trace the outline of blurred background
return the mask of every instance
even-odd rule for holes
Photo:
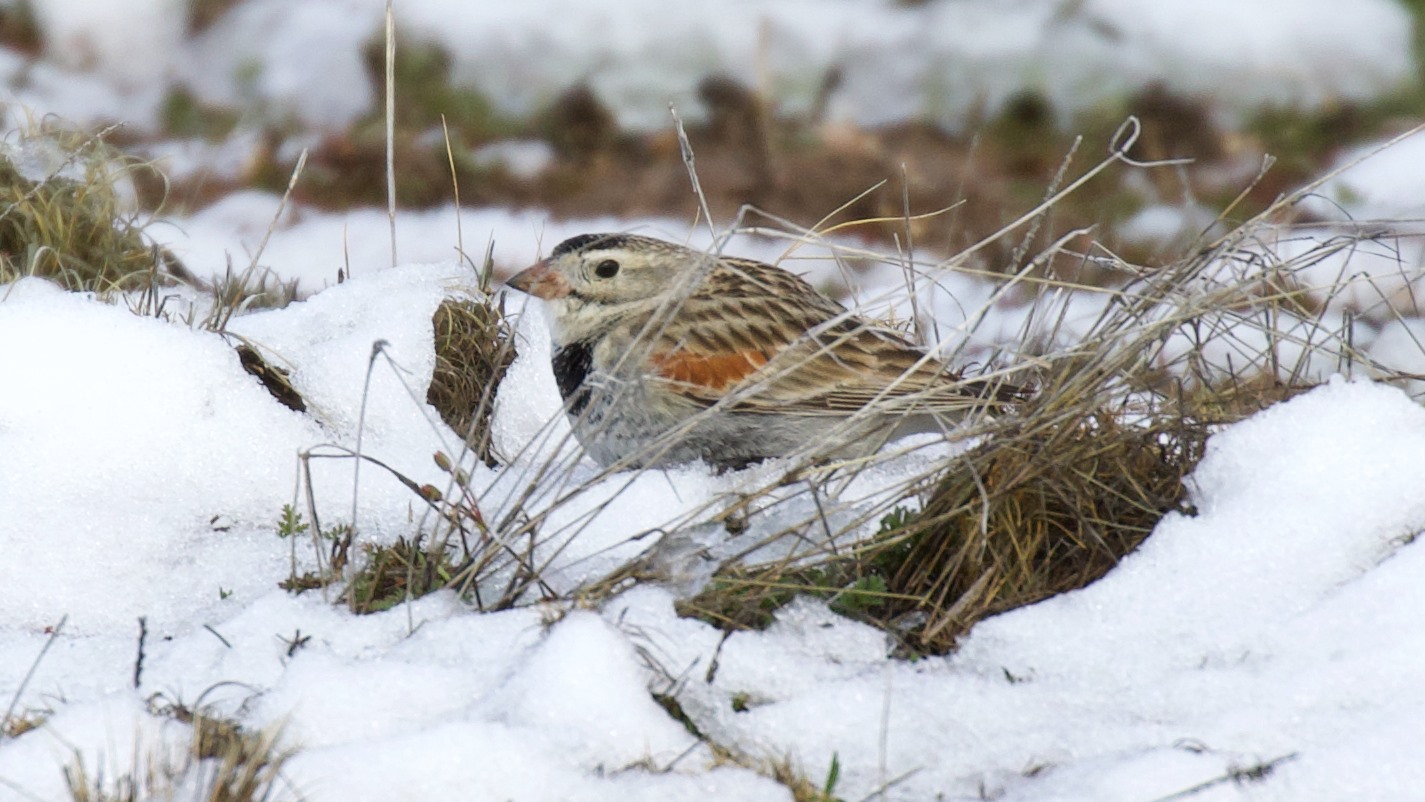
[[[863,220],[838,232],[888,250],[909,246],[950,254],[992,234],[1105,157],[1123,120],[1135,114],[1143,127],[1129,155],[1144,162],[1185,161],[1108,172],[1060,202],[1025,236],[1003,237],[984,251],[981,268],[1005,272],[1065,235],[1082,251],[1104,250],[1133,264],[1158,264],[1199,242],[1220,214],[1237,221],[1425,118],[1418,59],[1420,3],[1383,0],[736,0],[672,3],[657,0],[535,0],[519,3],[395,0],[396,200],[403,209],[427,210],[462,207],[519,210],[525,229],[564,219],[669,220],[691,228],[698,212],[670,109],[684,119],[708,209],[721,227],[750,205],[744,223],[811,228]],[[133,170],[132,203],[167,219],[188,219],[241,192],[282,193],[303,150],[310,156],[293,192],[296,210],[342,213],[386,204],[384,94],[385,3],[378,0],[6,0],[0,4],[0,75],[9,141],[40,125],[94,132],[150,168]],[[1301,221],[1365,216],[1407,218],[1423,204],[1377,181],[1328,186],[1323,203],[1297,208]]]

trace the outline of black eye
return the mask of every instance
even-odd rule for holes
[[[597,277],[606,279],[611,278],[618,273],[620,266],[618,262],[610,259],[600,262],[595,268],[594,272]]]

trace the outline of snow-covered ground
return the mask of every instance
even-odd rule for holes
[[[30,280],[6,288],[0,311],[0,351],[0,544],[0,700],[12,698],[55,624],[68,617],[61,635],[17,700],[19,710],[53,710],[46,726],[0,746],[0,798],[63,798],[61,767],[76,760],[110,779],[187,736],[143,711],[150,694],[210,703],[251,727],[278,726],[300,750],[283,775],[307,799],[426,799],[459,793],[477,799],[787,799],[788,790],[746,769],[722,766],[649,697],[672,688],[709,737],[767,761],[789,755],[817,781],[839,760],[841,797],[857,800],[885,786],[887,799],[973,798],[983,791],[1004,799],[1156,799],[1257,762],[1292,755],[1260,784],[1219,786],[1202,798],[1284,799],[1397,798],[1425,780],[1413,735],[1425,718],[1425,649],[1413,632],[1425,606],[1420,584],[1425,506],[1415,480],[1425,468],[1425,411],[1396,389],[1339,380],[1218,434],[1191,480],[1197,517],[1169,515],[1140,550],[1098,584],[980,624],[956,655],[907,663],[889,658],[885,636],[803,601],[783,611],[771,631],[731,635],[674,615],[668,590],[640,587],[591,612],[560,603],[480,615],[444,592],[382,614],[356,618],[313,592],[294,598],[274,585],[288,575],[289,545],[274,532],[281,505],[292,500],[296,453],[325,442],[353,443],[371,342],[384,338],[405,382],[421,388],[433,365],[429,316],[441,297],[469,278],[464,268],[436,265],[365,274],[286,309],[241,317],[237,330],[287,359],[315,414],[294,414],[267,396],[217,335],[146,318]],[[692,467],[593,484],[574,517],[607,501],[550,574],[597,575],[654,543],[629,537],[675,519],[746,479]],[[429,455],[455,441],[388,369],[377,369],[367,406],[365,450],[419,481],[443,481]],[[536,342],[501,391],[520,408],[499,413],[507,445],[558,406]],[[411,497],[397,482],[364,472],[358,514],[364,538],[386,541],[407,529]],[[317,495],[339,519],[350,502],[350,463],[317,466]],[[504,472],[474,466],[474,483],[498,506]],[[150,631],[140,688],[132,687],[140,615]],[[289,655],[297,633],[312,639]]]
[[[674,588],[638,585],[595,610],[558,602],[482,614],[446,591],[377,615],[355,616],[313,591],[295,597],[275,587],[292,571],[292,543],[275,532],[280,509],[293,500],[300,453],[331,443],[362,448],[418,482],[446,485],[431,455],[459,442],[422,400],[433,366],[431,311],[474,281],[456,246],[478,262],[492,240],[497,274],[506,277],[575,232],[630,229],[707,247],[713,235],[682,220],[548,220],[540,211],[446,209],[398,216],[399,267],[392,268],[385,213],[287,210],[257,258],[279,199],[246,192],[149,230],[201,275],[257,262],[301,283],[310,297],[285,309],[236,317],[230,328],[290,369],[311,413],[283,408],[243,369],[226,339],[27,279],[0,289],[0,711],[48,715],[43,727],[0,743],[0,801],[67,799],[62,768],[79,763],[110,782],[187,743],[187,726],[148,713],[150,696],[209,705],[251,729],[277,728],[298,753],[285,767],[278,797],[320,800],[790,800],[786,786],[711,754],[649,695],[672,693],[707,736],[753,765],[788,760],[818,785],[837,762],[840,799],[1219,800],[1410,799],[1425,785],[1418,733],[1425,724],[1424,547],[1425,410],[1398,389],[1340,379],[1220,432],[1190,481],[1196,516],[1170,514],[1136,553],[1097,584],[980,623],[953,656],[892,660],[885,636],[804,599],[783,610],[770,630],[729,636],[673,612]],[[969,109],[1038,87],[1068,109],[1153,80],[1212,95],[1226,112],[1260,102],[1322,103],[1389,90],[1411,70],[1408,15],[1387,0],[1219,2],[944,0],[921,4],[799,2],[483,4],[396,0],[402,29],[449,45],[458,71],[511,111],[527,110],[586,77],[630,124],[652,126],[711,68],[762,83],[790,110],[806,104],[829,66],[846,72],[831,115],[864,123],[915,116],[957,125]],[[46,0],[35,5],[51,46],[38,64],[0,54],[5,89],[34,112],[152,126],[165,86],[176,81],[206,98],[337,127],[373,103],[357,49],[382,23],[377,0],[250,0],[193,40],[185,40],[178,0]],[[1320,290],[1325,321],[1374,359],[1425,375],[1418,218],[1425,202],[1419,136],[1350,169],[1323,187],[1315,223],[1267,243],[1312,287],[1355,281],[1348,292]],[[673,554],[736,548],[707,515],[719,502],[775,475],[775,467],[718,475],[701,466],[602,478],[585,462],[528,502],[551,507],[549,581],[566,591],[658,546]],[[727,251],[787,265],[869,309],[919,315],[951,346],[982,309],[978,348],[1014,340],[1025,310],[993,300],[991,283],[949,273],[910,306],[896,265],[833,259],[820,245],[740,235]],[[566,433],[548,364],[541,310],[532,303],[519,322],[520,356],[499,393],[496,445],[520,458],[508,469],[467,464],[488,518],[514,502]],[[386,473],[363,468],[355,510],[361,542],[387,543],[411,531],[414,497]],[[926,450],[883,465],[844,489],[846,510],[869,504],[945,451]],[[317,460],[312,481],[327,524],[351,517],[352,463]],[[755,536],[812,513],[790,490],[750,521]],[[1361,228],[1350,219],[1402,235],[1325,254],[1310,247]],[[1107,305],[1107,296],[1066,295],[1065,337]],[[1283,313],[1277,327],[1313,339],[1321,325]],[[134,686],[140,616],[148,630],[139,686]],[[386,342],[364,403],[366,372],[376,341]],[[1269,763],[1264,778],[1215,781]],[[315,565],[299,547],[298,571]]]

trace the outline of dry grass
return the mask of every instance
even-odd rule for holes
[[[493,450],[489,428],[496,391],[506,371],[516,355],[512,328],[504,312],[503,301],[486,292],[474,299],[450,298],[441,303],[433,317],[436,363],[426,399],[439,413],[443,421],[463,438],[479,459],[491,468],[500,462]]]
[[[1182,508],[1185,490],[1183,479],[1200,458],[1209,430],[1203,422],[1167,416],[1146,424],[1126,425],[1106,411],[1040,428],[1032,416],[1016,419],[994,438],[945,466],[918,513],[902,507],[887,514],[876,534],[839,555],[799,565],[729,566],[699,595],[680,604],[680,611],[730,628],[762,627],[795,590],[822,595],[838,610],[896,634],[904,654],[943,653],[952,649],[957,638],[983,617],[1085,585],[1102,576],[1143,540],[1166,511]]]
[[[1039,430],[1026,420],[1027,431],[1007,431],[1002,438],[976,449],[945,472],[920,513],[867,548],[866,556],[885,570],[889,596],[885,621],[924,620],[906,633],[907,647],[920,652],[948,652],[957,638],[983,617],[1086,585],[1102,576],[1145,538],[1164,513],[1181,508],[1186,490],[1183,480],[1201,456],[1209,430],[1201,422],[1171,416],[1146,424],[1124,425],[1112,413],[1102,412]]]
[[[296,412],[305,412],[307,408],[305,401],[291,383],[289,371],[268,362],[255,347],[245,342],[240,342],[235,348],[241,365],[245,371],[259,380],[267,391],[280,403]]]
[[[26,733],[39,728],[48,720],[50,713],[38,711],[27,711],[20,714],[11,716],[0,723],[0,741],[9,738],[16,738]]]
[[[232,270],[210,282],[197,278],[168,250],[152,242],[144,233],[148,220],[136,212],[120,187],[128,181],[165,183],[153,166],[124,156],[105,142],[106,131],[87,137],[71,131],[35,126],[14,144],[0,148],[0,284],[26,277],[45,278],[71,291],[92,293],[107,301],[121,300],[134,312],[222,332],[231,316],[253,310],[285,307],[298,297],[297,281],[285,281],[255,263],[240,272]],[[169,289],[183,284],[200,292],[209,302],[179,300]]]
[[[88,767],[78,755],[63,770],[72,802],[157,802],[161,800],[197,800],[201,802],[274,802],[301,799],[280,776],[282,767],[295,753],[279,746],[280,734],[276,729],[252,733],[230,720],[176,703],[156,702],[150,706],[153,715],[191,726],[191,738],[186,749],[177,758],[158,750],[142,762],[136,757],[130,773],[108,778]]]
[[[84,140],[77,134],[58,132],[36,132],[0,156],[0,283],[31,275],[50,279],[70,290],[104,293],[145,288],[157,284],[170,284],[188,274],[170,254],[148,242],[142,234],[143,224],[127,209],[116,187],[120,175],[132,165],[103,143],[101,134]],[[48,164],[43,167],[33,164],[23,173],[15,160]]]
[[[1067,401],[1065,384],[1086,369],[1078,360],[1067,360],[1045,377],[1046,385],[1013,415],[1005,416],[979,445],[944,465],[913,507],[896,506],[882,517],[876,533],[843,550],[829,550],[820,557],[759,564],[735,562],[725,566],[701,593],[678,603],[680,614],[696,616],[726,629],[760,628],[770,623],[776,610],[800,592],[826,598],[835,610],[876,626],[897,637],[900,655],[947,653],[974,624],[985,617],[1085,586],[1103,576],[1147,537],[1163,515],[1173,511],[1191,515],[1186,479],[1201,458],[1211,432],[1305,389],[1262,379],[1202,384],[1190,395],[1136,397],[1134,407]]]

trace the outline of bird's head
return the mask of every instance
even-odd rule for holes
[[[584,339],[604,331],[625,320],[651,312],[679,292],[688,293],[700,274],[697,266],[713,264],[709,255],[656,239],[626,234],[587,234],[568,239],[556,246],[547,258],[518,273],[507,282],[508,286],[542,299],[551,304],[556,340],[565,343]]]

